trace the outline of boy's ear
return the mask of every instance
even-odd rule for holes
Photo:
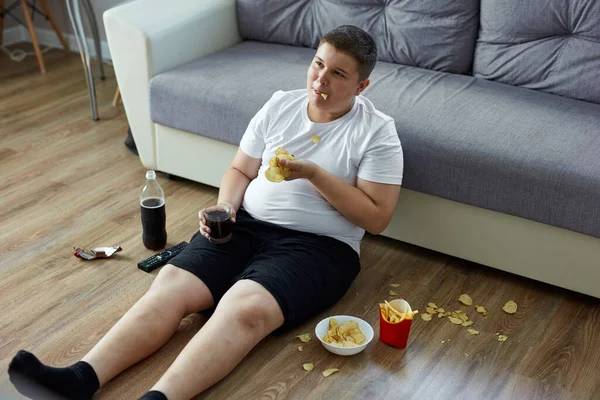
[[[355,95],[357,96],[369,86],[370,82],[370,81],[368,78],[360,82],[356,90]]]

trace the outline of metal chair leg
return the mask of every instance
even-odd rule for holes
[[[98,27],[97,22],[93,8],[89,0],[83,0],[83,5],[85,9],[90,25],[94,39],[97,60],[100,73],[100,79],[103,80],[106,78],[104,72],[102,53]]]
[[[66,0],[67,8],[70,19],[73,26],[76,39],[80,52],[88,87],[93,120],[95,121],[99,120],[97,111],[96,94],[92,68],[90,62],[90,55],[83,25],[81,20],[81,16],[79,6],[79,0]]]

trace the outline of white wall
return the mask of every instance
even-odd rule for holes
[[[73,32],[67,9],[65,0],[49,0],[48,3],[54,18],[61,31],[65,37],[72,51],[78,51],[78,47]],[[109,49],[106,40],[106,35],[103,20],[103,13],[107,10],[119,4],[128,2],[133,0],[91,0],[90,2],[94,10],[102,44],[102,48],[103,58],[110,59]],[[20,42],[31,42],[31,39],[26,28],[18,24],[14,19],[9,16],[5,16],[4,21],[4,36],[3,44],[7,45]],[[36,34],[41,45],[48,46],[61,47],[60,43],[50,24],[40,15],[36,13],[33,17],[33,21],[36,28]],[[86,35],[88,39],[88,46],[93,57],[95,54],[95,49],[93,43],[88,21],[83,5],[80,5],[82,17],[82,21],[86,30]],[[24,17],[20,6],[12,12],[18,19],[24,22]],[[20,0],[11,1],[5,0],[5,8]],[[36,6],[41,9],[38,1]]]

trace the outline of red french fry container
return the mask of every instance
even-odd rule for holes
[[[380,309],[380,340],[387,344],[400,349],[404,349],[406,347],[412,323],[412,319],[406,319],[398,323],[391,323],[385,320]],[[395,310],[402,312],[411,311],[410,307],[406,301],[398,299],[391,302],[390,303]]]

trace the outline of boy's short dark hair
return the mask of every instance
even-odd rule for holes
[[[355,59],[358,63],[359,82],[369,77],[376,64],[377,58],[377,47],[373,38],[365,31],[353,25],[342,25],[330,31],[323,36],[318,46],[326,42],[337,49],[346,53]]]

